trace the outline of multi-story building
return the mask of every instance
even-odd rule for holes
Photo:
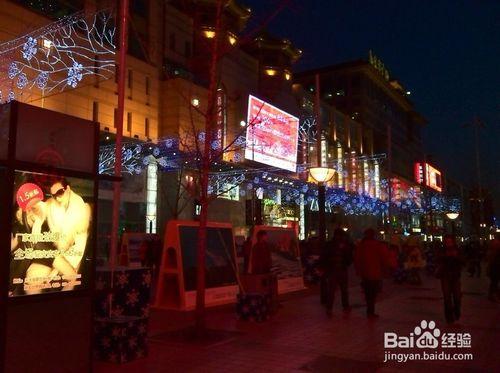
[[[126,142],[143,141],[153,143],[168,137],[181,137],[193,127],[200,132],[204,125],[202,113],[207,102],[211,42],[216,35],[216,1],[183,1],[157,2],[156,1],[131,1],[126,74],[126,94],[123,133]],[[291,66],[301,53],[288,41],[260,33],[247,39],[240,39],[241,33],[250,15],[250,10],[231,0],[223,7],[220,31],[223,50],[218,58],[218,115],[217,124],[220,128],[219,136],[223,146],[230,143],[237,137],[245,134],[249,94],[257,96],[297,116],[299,111],[291,89]],[[195,201],[181,201],[187,206],[183,211],[179,210],[175,191],[181,181],[191,183],[196,172],[180,171],[163,174],[148,166],[141,175],[124,175],[122,185],[122,228],[128,230],[160,230],[166,220],[172,217],[192,219],[195,215]],[[16,98],[37,106],[75,116],[100,122],[102,145],[113,144],[116,131],[115,119],[117,107],[117,78],[115,73],[115,79],[86,78],[76,89],[68,89],[50,96],[38,92]],[[8,41],[26,34],[49,23],[59,17],[83,10],[87,15],[104,8],[116,13],[116,2],[85,0],[74,2],[56,1],[49,4],[19,0],[7,1],[0,11],[0,41]],[[245,227],[245,203],[235,187],[233,192],[215,201],[218,206],[210,210],[210,220],[231,221],[236,227]],[[102,182],[99,197],[100,201],[99,222],[101,234],[106,234],[110,227],[112,192],[110,183]],[[227,153],[222,159],[226,164],[233,160],[233,154]],[[256,162],[246,161],[245,165],[257,166]]]
[[[387,159],[380,164],[380,177],[390,180],[389,194],[392,202],[406,198],[411,189],[421,192],[414,181],[414,165],[423,159],[421,128],[427,122],[415,109],[410,99],[410,91],[406,91],[398,81],[392,77],[379,59],[370,52],[369,59],[349,62],[296,74],[295,79],[307,90],[314,93],[316,73],[320,78],[321,99],[341,111],[361,125],[357,128],[352,130],[344,143],[343,154],[385,154]],[[352,165],[360,168],[359,172],[351,173],[351,178],[357,178],[351,186],[359,189],[363,182],[363,165]],[[341,122],[334,120],[329,123],[335,133],[342,133]],[[418,217],[405,217],[406,225],[419,226]],[[394,213],[393,219],[399,215]]]
[[[131,31],[127,61],[127,81],[123,133],[127,141],[145,141],[158,138],[159,102],[159,79],[160,73],[159,64],[153,63],[138,51],[138,34]],[[101,131],[101,140],[103,145],[113,143],[116,130],[115,118],[117,107],[117,79],[103,79],[96,76],[84,79],[76,89],[59,90],[56,94],[45,95],[42,91],[33,90],[17,99],[36,106],[78,117],[99,122]],[[86,14],[91,14],[100,9],[97,5],[108,6],[105,2],[78,1],[33,2],[21,0],[3,2],[0,12],[0,41],[4,42],[20,37],[45,26],[63,16],[84,10]],[[141,175],[133,177],[124,174],[123,191],[123,207],[128,213],[122,223],[125,229],[144,229],[146,222],[146,172]],[[99,200],[100,235],[110,231],[112,196],[111,184],[103,182],[100,188]],[[155,26],[155,22],[147,23],[148,15],[156,11],[152,6],[156,3],[151,1],[151,6],[143,8],[136,1],[131,9],[134,27]]]
[[[316,149],[316,142],[300,142],[299,163],[308,166],[318,150],[327,163],[334,162],[338,171],[328,186],[387,200],[380,180],[389,175],[388,161],[378,155],[391,153],[393,195],[400,194],[401,184],[411,185],[414,161],[421,159],[420,126],[426,121],[415,112],[407,94],[396,81],[388,79],[371,56],[371,62],[358,61],[300,74],[295,80],[292,74],[293,65],[302,53],[289,41],[261,32],[245,36],[245,27],[252,11],[235,1],[229,1],[222,10],[221,21],[217,30],[216,0],[161,2],[139,0],[131,2],[126,73],[126,94],[123,132],[126,142],[147,142],[153,144],[168,138],[180,138],[201,133],[204,127],[204,112],[207,104],[212,40],[219,38],[222,52],[217,57],[217,138],[223,148],[245,134],[248,120],[249,95],[253,95],[286,112],[301,119],[301,131],[313,112],[314,74],[319,73],[321,78],[321,112],[324,131],[321,149]],[[182,168],[166,173],[161,172],[152,164],[140,175],[124,174],[122,185],[122,227],[127,230],[161,232],[166,221],[171,218],[194,219],[198,213],[194,190],[197,174],[195,169]],[[94,77],[84,81],[75,89],[69,89],[54,95],[33,94],[23,99],[31,104],[100,123],[102,145],[113,144],[116,131],[117,79],[101,79]],[[209,214],[210,220],[231,222],[242,234],[248,227],[248,200],[263,199],[257,203],[261,221],[266,224],[299,225],[304,238],[304,216],[314,216],[314,206],[298,207],[281,199],[278,185],[274,196],[265,196],[254,188],[248,191],[236,186],[215,200]],[[116,2],[87,0],[73,2],[57,1],[48,4],[21,0],[7,1],[0,11],[0,40],[7,41],[47,24],[54,18],[83,9],[87,15],[101,9],[109,9],[116,13]],[[220,158],[220,170],[238,170],[242,173],[265,169],[262,164],[246,159],[242,151],[227,151]],[[112,193],[110,183],[103,182],[100,189],[100,233],[105,234],[110,230]],[[273,170],[278,176],[271,180],[278,184],[306,178],[305,174]],[[189,144],[180,144],[178,152],[188,152]],[[336,210],[336,224],[344,222]],[[177,163],[183,157],[172,153]],[[315,230],[312,222],[308,230]],[[252,215],[256,208],[252,202]],[[387,142],[389,132],[392,140]]]

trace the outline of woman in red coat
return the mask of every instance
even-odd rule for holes
[[[384,243],[375,238],[375,231],[372,229],[367,229],[364,233],[364,237],[358,245],[355,252],[354,261],[356,270],[362,281],[362,286],[365,296],[367,307],[367,318],[374,318],[379,317],[375,313],[375,304],[377,294],[380,290],[383,277],[388,268],[395,268],[396,264],[393,260],[387,247]]]

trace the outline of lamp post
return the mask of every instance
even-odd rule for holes
[[[455,238],[456,232],[455,220],[458,218],[459,214],[460,213],[455,212],[450,212],[446,213],[447,218],[451,221],[452,227],[452,234]]]
[[[310,175],[318,184],[318,202],[319,224],[319,240],[322,245],[325,241],[326,232],[325,215],[325,211],[326,189],[325,184],[334,176],[335,170],[331,168],[325,167],[313,167],[308,170]]]

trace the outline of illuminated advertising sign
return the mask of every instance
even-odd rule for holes
[[[37,173],[16,171],[14,187],[12,232],[11,239],[9,288],[9,297],[83,289],[87,287],[89,268],[87,258],[90,254],[89,235],[92,230],[91,207],[84,199],[93,197],[93,180],[70,178]]]
[[[299,119],[255,97],[250,95],[249,98],[247,120],[248,125],[247,129],[246,138],[245,158],[251,160],[294,172],[296,172]]]
[[[442,191],[442,176],[441,172],[432,166],[427,163],[415,163],[415,179],[417,183],[426,185],[428,187],[440,192]]]

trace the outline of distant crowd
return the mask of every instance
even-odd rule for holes
[[[339,288],[343,312],[349,312],[351,308],[349,301],[349,268],[353,263],[357,274],[361,280],[361,285],[366,301],[366,316],[371,319],[376,319],[375,304],[382,287],[382,279],[391,278],[398,283],[404,282],[417,286],[422,284],[422,271],[440,280],[444,303],[444,313],[446,321],[451,324],[458,322],[461,316],[461,277],[464,270],[472,277],[480,277],[482,263],[486,261],[486,270],[490,280],[488,296],[492,302],[498,302],[499,296],[498,283],[500,279],[500,235],[498,234],[487,244],[481,244],[479,240],[470,239],[459,245],[453,235],[445,235],[442,241],[421,242],[418,236],[410,236],[403,240],[400,236],[393,236],[387,241],[379,240],[376,230],[368,229],[364,232],[363,238],[356,243],[352,241],[347,232],[340,228],[335,230],[332,239],[322,244],[316,238],[301,242],[302,256],[306,258],[314,254],[319,255],[315,270],[320,282],[320,299],[326,310],[326,314],[331,318],[335,294]]]

